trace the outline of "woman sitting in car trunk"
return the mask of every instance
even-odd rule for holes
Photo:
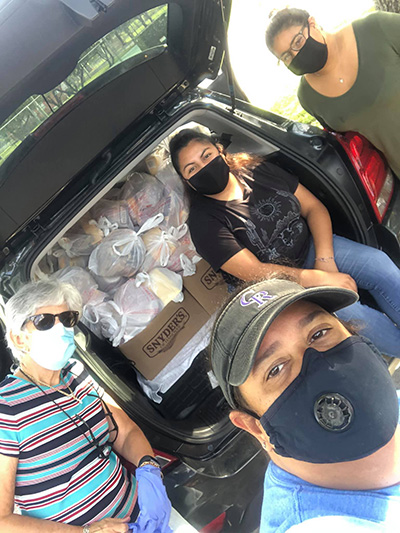
[[[221,146],[211,137],[190,129],[184,129],[171,139],[170,150],[173,166],[188,187],[191,197],[189,227],[197,252],[215,268],[244,281],[258,280],[278,270],[289,275],[304,287],[321,286],[339,286],[357,291],[357,287],[368,290],[379,306],[382,312],[358,302],[338,312],[340,319],[360,321],[363,335],[370,338],[382,352],[397,357],[400,338],[400,330],[396,324],[400,324],[400,270],[384,252],[333,234],[330,216],[326,208],[312,193],[299,183],[299,178],[263,158],[248,154],[226,154]]]
[[[26,531],[30,533],[41,532],[120,533],[150,531],[171,532],[168,524],[171,508],[162,480],[161,470],[148,441],[140,429],[108,396],[103,393],[78,361],[71,359],[75,349],[73,328],[79,319],[82,304],[80,294],[73,286],[53,280],[26,284],[6,304],[5,315],[9,344],[18,362],[16,369],[0,385],[0,531],[9,533]],[[134,476],[122,465],[119,455],[137,466]],[[19,514],[14,512],[14,503],[19,510]]]

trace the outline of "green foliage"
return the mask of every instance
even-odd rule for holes
[[[381,10],[390,12],[399,13],[400,13],[400,1],[398,0],[375,0],[375,6],[377,10]]]
[[[320,123],[312,116],[303,109],[298,100],[296,93],[290,95],[286,95],[281,98],[271,107],[271,111],[277,114],[298,122],[306,123],[311,125],[320,126]]]

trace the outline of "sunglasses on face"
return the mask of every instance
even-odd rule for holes
[[[77,324],[79,317],[79,311],[65,311],[58,314],[47,313],[43,313],[31,316],[27,318],[24,322],[22,326],[23,328],[28,322],[32,322],[35,328],[40,331],[50,330],[54,325],[57,317],[62,325],[67,328],[73,327]]]

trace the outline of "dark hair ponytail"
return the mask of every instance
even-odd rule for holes
[[[266,44],[269,50],[273,53],[273,44],[276,37],[280,32],[292,26],[302,26],[306,24],[310,16],[310,14],[305,10],[294,8],[285,8],[281,10],[271,12],[270,16],[270,20],[265,33]]]
[[[220,153],[224,153],[231,172],[238,177],[244,171],[251,171],[263,161],[263,157],[253,154],[243,152],[231,154],[226,152],[223,147],[218,141],[217,137],[207,135],[199,132],[193,129],[184,129],[175,135],[171,140],[169,144],[169,148],[172,164],[177,173],[182,177],[179,166],[179,154],[181,150],[187,146],[190,142],[194,140],[205,143],[210,143],[217,147]]]

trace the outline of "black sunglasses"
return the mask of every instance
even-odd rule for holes
[[[23,328],[27,323],[31,321],[36,329],[40,331],[50,330],[54,325],[57,317],[63,326],[69,328],[73,327],[77,324],[79,317],[79,311],[72,311],[68,310],[58,314],[44,313],[33,315],[27,318],[22,325]]]

